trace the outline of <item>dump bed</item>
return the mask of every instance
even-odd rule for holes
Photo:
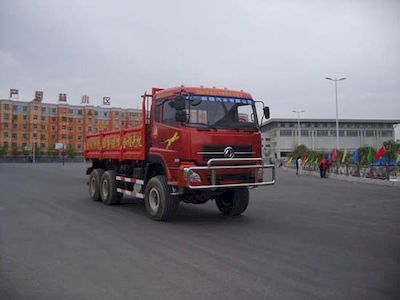
[[[84,156],[86,160],[101,160],[105,159],[122,160],[145,160],[145,126],[132,127],[132,128],[115,131],[105,132],[90,135],[86,136]]]

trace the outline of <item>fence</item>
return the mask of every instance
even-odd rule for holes
[[[353,164],[334,164],[329,168],[328,173],[357,177],[387,180],[400,180],[400,166],[361,166]],[[303,166],[303,170],[310,171],[319,172],[319,165],[315,164],[306,164]],[[285,163],[286,167],[296,168],[296,165],[293,161],[289,164]]]

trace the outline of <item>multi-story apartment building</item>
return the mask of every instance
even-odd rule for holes
[[[72,147],[77,155],[80,155],[84,149],[84,142],[86,134],[104,131],[117,130],[123,128],[131,127],[142,123],[142,114],[141,110],[135,109],[127,109],[93,106],[89,105],[81,106],[64,103],[54,104],[37,101],[26,102],[7,99],[0,99],[0,148],[5,149],[8,154],[14,153],[21,154],[32,149],[33,145],[44,155],[50,150],[54,149],[56,143],[64,143],[68,149]]]
[[[261,128],[262,136],[262,151],[264,156],[277,158],[286,157],[289,153],[293,151],[298,144],[303,144],[313,150],[327,152],[333,150],[336,146],[336,121],[333,119],[301,119],[299,129],[297,119],[270,119],[264,123]],[[339,143],[340,149],[344,149],[352,151],[364,146],[370,146],[378,149],[384,141],[394,139],[394,125],[400,123],[400,120],[350,119],[339,120]]]

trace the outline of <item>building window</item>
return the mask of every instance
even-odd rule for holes
[[[336,136],[336,130],[331,130],[330,132],[330,136]],[[339,136],[344,136],[344,130],[339,130]]]
[[[17,115],[13,115],[13,119],[15,122],[18,118],[18,116]]]
[[[374,136],[374,131],[372,130],[365,130],[365,136],[370,137]]]
[[[37,133],[35,133],[31,136],[34,138],[37,138]]]
[[[13,128],[16,129],[17,129],[17,124],[13,124]]]
[[[61,137],[62,139],[66,139],[66,135],[64,134],[62,134]]]
[[[42,116],[41,119],[43,121],[47,120],[46,119],[45,116]]]
[[[52,140],[56,139],[56,136],[55,135],[51,135],[51,139],[54,139]]]
[[[328,136],[328,130],[318,130],[316,131],[317,135],[318,136]]]
[[[77,144],[77,147],[80,151],[82,148],[82,144]]]
[[[309,131],[307,130],[301,130],[301,136],[309,136]]]
[[[23,117],[23,120],[27,120],[27,116],[25,114]]]
[[[82,140],[82,136],[78,136],[78,140],[81,141]]]
[[[62,122],[66,122],[67,120],[67,118],[66,117],[62,117]]]
[[[69,127],[69,131],[73,131],[73,127]]]
[[[62,130],[66,130],[66,126],[64,125],[62,125]]]
[[[17,138],[17,134],[16,133],[12,133],[12,138],[15,138],[13,139]]]
[[[393,135],[391,130],[382,130],[381,132],[381,136],[384,137],[392,137]]]
[[[27,130],[25,129],[27,129],[27,125],[25,124],[23,124],[23,129]]]
[[[45,125],[41,125],[41,129],[44,130],[46,129]]]
[[[56,108],[52,108],[52,113],[56,113]]]
[[[37,128],[37,124],[34,124],[33,127],[36,131]]]
[[[23,112],[27,112],[27,106],[23,106],[22,108]]]
[[[28,134],[22,134],[22,136],[24,139],[28,139],[29,138]]]
[[[33,118],[34,120],[38,120],[38,115],[34,115]]]
[[[40,137],[40,139],[45,140],[46,138],[45,134],[41,134]]]
[[[54,123],[56,121],[56,117],[52,117],[51,119]]]
[[[358,136],[358,131],[356,130],[347,130],[346,133],[347,136],[350,137],[354,137]]]
[[[82,115],[82,110],[79,110],[77,111],[78,115]]]
[[[45,148],[45,143],[41,143],[40,146],[41,148]]]
[[[34,106],[34,110],[38,110],[38,106]]]
[[[73,140],[73,135],[69,135],[69,140]]]
[[[82,131],[82,127],[78,127],[78,131]]]
[[[56,130],[56,126],[54,125],[52,125],[51,128],[52,131],[55,131]]]
[[[8,128],[8,123],[5,123],[4,126],[4,128]]]
[[[280,136],[292,136],[292,130],[280,130]],[[282,124],[284,124],[283,122]]]
[[[44,112],[46,112],[46,108],[44,107],[42,107],[41,111]]]
[[[73,118],[69,118],[69,122],[73,122]]]

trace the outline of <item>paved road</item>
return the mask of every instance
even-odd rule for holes
[[[278,182],[274,187],[261,188],[251,192],[251,203],[244,216],[233,218],[222,217],[212,203],[201,205],[183,205],[176,220],[167,224],[147,219],[143,204],[127,199],[125,204],[110,207],[90,201],[87,194],[83,164],[58,165],[54,164],[0,164],[0,299],[252,299],[400,299],[400,189],[342,182],[331,179],[322,180],[312,177],[296,177],[292,172],[278,171]]]

